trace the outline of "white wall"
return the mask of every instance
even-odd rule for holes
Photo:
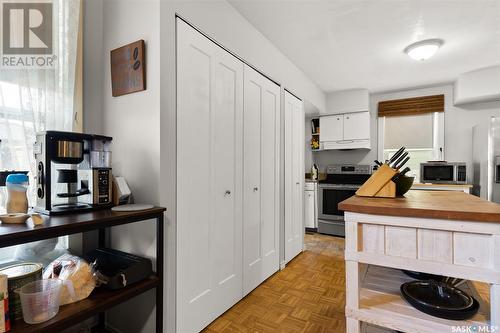
[[[84,5],[85,28],[84,33],[84,59],[85,132],[102,133],[113,137],[113,174],[125,176],[137,202],[159,204],[160,200],[160,63],[159,0],[85,0]],[[112,98],[110,70],[110,50],[140,39],[144,39],[146,43],[146,67],[147,91]],[[108,312],[108,321],[114,327],[123,332],[153,332],[155,328],[155,300],[153,292],[149,292],[113,309]],[[153,220],[114,228],[111,234],[111,247],[155,259],[156,231]]]
[[[466,109],[462,107],[455,107],[453,104],[453,84],[445,84],[439,86],[384,93],[371,94],[370,99],[370,103],[372,139],[372,149],[369,151],[358,150],[352,151],[329,151],[313,152],[313,161],[323,169],[325,165],[339,163],[348,163],[371,164],[377,157],[377,148],[378,144],[377,139],[378,132],[377,123],[377,109],[379,101],[422,96],[426,95],[445,94],[445,158],[449,161],[463,161],[468,163],[469,167],[471,166],[472,153],[472,127],[480,122],[487,121],[490,116],[500,116],[500,107],[498,103],[478,104],[470,106]],[[310,131],[306,134],[310,137]]]
[[[331,92],[326,95],[326,107],[325,114],[335,114],[353,112],[362,111],[366,111],[369,107],[369,93],[368,89],[350,89],[348,90],[344,90]]]

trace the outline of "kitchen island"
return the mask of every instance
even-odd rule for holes
[[[476,327],[476,332],[493,332],[492,328],[500,327],[500,206],[462,192],[442,191],[420,191],[409,191],[403,198],[380,198],[352,197],[340,203],[339,208],[345,211],[346,231],[346,319],[348,333],[359,333],[365,323],[405,332],[433,333],[442,332],[460,332],[456,327]],[[478,296],[471,282],[459,287],[474,296],[480,304],[480,310],[473,318],[463,321],[454,321],[437,318],[420,312],[404,301],[399,293],[399,286],[409,279],[401,273],[401,269],[423,272],[485,283],[489,285],[489,297]]]

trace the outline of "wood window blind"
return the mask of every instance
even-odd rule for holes
[[[436,95],[402,99],[383,101],[379,102],[378,107],[378,116],[381,117],[402,116],[411,115],[417,115],[436,112],[444,112],[444,94]]]

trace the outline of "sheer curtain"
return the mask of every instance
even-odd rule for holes
[[[79,57],[79,32],[81,4],[79,0],[53,0],[53,49],[57,58],[52,69],[12,69],[0,68],[0,170],[29,170],[30,184],[34,184],[35,165],[34,161],[33,148],[36,132],[50,130],[74,131],[75,110],[80,110],[79,100],[74,97],[79,94],[74,90],[81,85],[76,82]],[[5,188],[0,188],[0,211],[5,207]],[[30,206],[35,204],[33,186],[29,193]]]
[[[60,130],[69,131],[73,130],[75,85],[75,77],[77,65],[78,39],[80,0],[55,0],[53,6],[55,31],[54,36],[54,48],[57,59],[52,69],[10,69],[0,68],[0,170],[30,170],[30,182],[34,173],[35,164],[32,150],[36,132],[47,130]]]

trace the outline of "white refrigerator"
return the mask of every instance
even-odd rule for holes
[[[489,121],[482,124],[477,125],[473,127],[472,158],[472,178],[473,188],[471,193],[487,200],[500,203],[500,118],[496,117],[491,117]]]

